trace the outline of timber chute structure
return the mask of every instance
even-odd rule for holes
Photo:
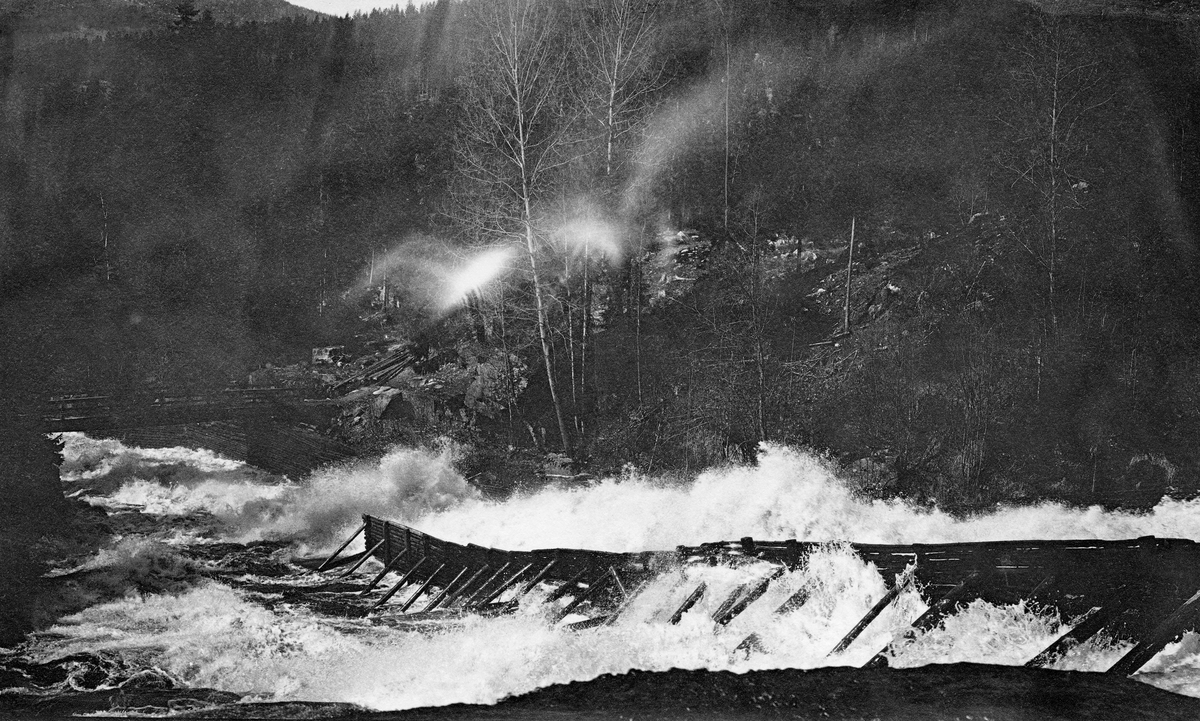
[[[912,622],[911,632],[933,629],[964,604],[979,599],[997,605],[1021,602],[1053,610],[1074,621],[1073,627],[1025,665],[1045,666],[1100,631],[1136,643],[1109,671],[1131,675],[1167,644],[1200,624],[1200,545],[1191,540],[1148,537],[1123,540],[1045,540],[916,544],[847,544],[852,551],[879,571],[890,589],[829,653],[841,653],[910,585],[919,593],[929,609]],[[547,616],[555,623],[579,616],[565,627],[577,631],[615,622],[643,585],[659,575],[692,564],[748,566],[771,569],[738,586],[712,613],[713,624],[724,625],[758,601],[777,578],[804,565],[811,552],[828,544],[809,541],[761,541],[750,538],[678,547],[674,550],[624,553],[574,549],[504,550],[445,541],[404,525],[364,514],[362,526],[316,569],[321,573],[349,565],[339,576],[348,579],[373,558],[382,565],[358,594],[368,597],[390,573],[397,576],[370,605],[366,612],[401,616],[407,623],[441,622],[470,614],[491,615],[513,612],[534,587],[543,586],[540,603],[553,605]],[[667,623],[678,623],[708,591],[702,582],[662,612]],[[773,612],[781,615],[798,609],[810,599],[802,588]],[[346,556],[341,555],[359,535],[364,536],[364,551]],[[867,666],[886,665],[891,646],[873,656]],[[738,648],[752,654],[758,641],[753,632]]]

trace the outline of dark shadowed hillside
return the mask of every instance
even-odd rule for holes
[[[1044,499],[1137,506],[1200,489],[1196,230],[1200,33],[1190,6],[1170,2],[1109,6],[975,2],[824,3],[591,0],[585,3],[518,0],[520,23],[485,2],[445,2],[351,19],[321,18],[280,3],[8,3],[1,40],[0,279],[6,326],[4,363],[8,515],[50,529],[63,521],[49,448],[25,421],[48,391],[223,387],[278,368],[371,389],[371,404],[349,401],[338,432],[365,450],[450,436],[465,448],[461,469],[478,484],[501,494],[542,477],[613,472],[630,463],[651,472],[684,473],[753,456],[760,441],[808,445],[841,460],[861,492],[969,510]],[[302,368],[316,346],[340,346],[341,367]]]

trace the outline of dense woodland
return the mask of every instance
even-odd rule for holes
[[[60,517],[53,454],[29,422],[39,397],[51,391],[222,387],[307,361],[313,346],[345,346],[346,364],[314,370],[335,382],[384,357],[393,372],[372,378],[391,402],[356,405],[332,431],[370,451],[394,443],[457,442],[463,471],[489,490],[510,491],[541,474],[616,473],[627,464],[652,473],[681,474],[752,458],[762,440],[810,447],[840,462],[861,492],[968,511],[1037,500],[1134,505],[1200,489],[1200,283],[1196,245],[1200,23],[1174,5],[1072,6],[1079,12],[1051,15],[1034,4],[960,0],[800,3],[777,0],[442,0],[426,6],[340,19],[301,14],[256,21],[201,2],[90,25],[19,8],[4,15],[0,37],[0,275],[6,516],[40,528]]]

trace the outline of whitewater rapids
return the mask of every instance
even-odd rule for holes
[[[1123,513],[1052,505],[999,509],[968,521],[894,502],[865,501],[850,492],[827,463],[804,451],[767,445],[755,465],[711,470],[684,484],[631,474],[576,488],[551,488],[498,503],[484,498],[453,469],[452,453],[398,448],[381,459],[325,470],[300,483],[272,476],[203,451],[184,449],[146,450],[67,433],[63,479],[73,493],[127,521],[113,547],[60,574],[99,573],[134,580],[121,597],[98,602],[32,639],[20,653],[38,664],[88,653],[115,656],[128,667],[152,670],[183,686],[234,692],[248,700],[342,702],[381,711],[458,703],[489,703],[544,686],[634,670],[699,669],[736,671],[862,664],[926,609],[916,592],[906,591],[844,653],[829,659],[828,651],[886,591],[885,579],[840,542],[917,543],[1036,538],[1113,539],[1152,535],[1200,540],[1200,503],[1166,500],[1147,513]],[[363,513],[390,518],[448,540],[512,549],[575,547],[615,551],[655,550],[743,537],[827,541],[802,568],[786,574],[729,626],[715,628],[710,615],[733,587],[764,574],[766,567],[690,567],[652,580],[614,625],[574,633],[551,625],[533,593],[512,617],[476,618],[431,634],[389,625],[387,612],[375,621],[351,618],[246,589],[267,562],[281,568],[276,582],[305,587],[319,580],[285,564],[290,555],[327,553],[356,527]],[[1025,607],[975,603],[897,652],[892,667],[970,661],[1020,666],[1066,630],[1067,620]],[[1178,693],[1200,697],[1200,635],[1188,634],[1149,663],[1136,678]],[[1103,671],[1130,647],[1098,636],[1061,659],[1055,668]],[[710,593],[674,627],[664,620],[702,579]],[[775,615],[771,612],[802,586],[809,590],[810,601],[794,613]],[[760,637],[763,651],[748,655],[735,649],[751,631]],[[277,542],[269,556],[244,562],[258,542]],[[221,549],[218,560],[195,560],[205,546]]]

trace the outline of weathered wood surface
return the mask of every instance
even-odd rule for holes
[[[1146,537],[1122,540],[1011,541],[934,544],[849,544],[849,548],[879,569],[885,579],[895,579],[911,566],[916,587],[927,601],[953,597],[944,612],[979,598],[1001,605],[1021,601],[1059,610],[1066,616],[1081,616],[1125,586],[1153,590],[1130,602],[1126,611],[1113,619],[1109,633],[1139,640],[1193,595],[1200,575],[1200,545],[1188,540]],[[447,580],[455,575],[488,579],[464,597],[464,609],[484,599],[491,603],[518,580],[526,584],[525,591],[541,580],[558,588],[550,597],[570,595],[576,602],[584,592],[594,613],[611,611],[626,596],[617,585],[604,581],[607,568],[632,584],[687,563],[736,564],[764,561],[786,568],[798,568],[820,543],[800,541],[766,542],[748,538],[665,551],[623,553],[570,549],[503,550],[442,540],[400,524],[365,515],[367,549],[386,541],[373,555],[407,576],[406,583],[425,583],[434,569],[445,567]],[[539,569],[532,579],[518,578],[533,569]],[[592,585],[580,586],[583,579],[592,579],[599,587]]]

